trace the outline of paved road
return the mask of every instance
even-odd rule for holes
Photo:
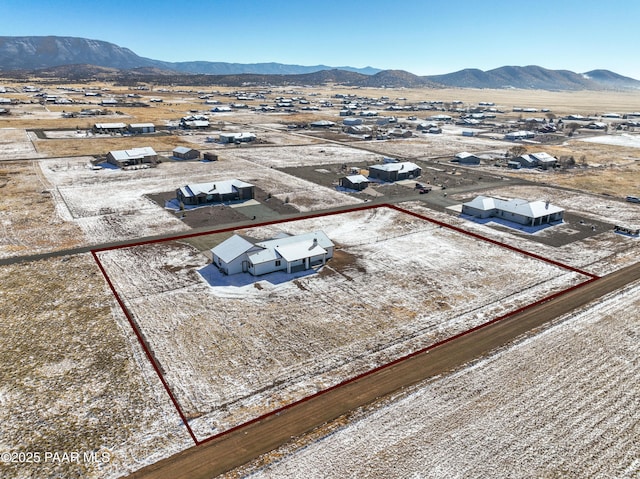
[[[640,279],[640,262],[599,279],[590,282],[553,299],[445,343],[430,350],[380,370],[370,375],[327,392],[260,421],[235,430],[215,440],[196,446],[135,472],[129,477],[137,479],[159,478],[164,479],[209,479],[241,465],[285,443],[289,440],[378,398],[433,376],[448,372],[505,345],[525,333],[534,331],[554,319],[620,288],[629,283]]]

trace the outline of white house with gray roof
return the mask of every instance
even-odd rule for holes
[[[507,200],[483,196],[479,196],[472,200],[462,205],[462,214],[468,215],[480,218],[496,217],[528,226],[536,226],[563,221],[564,209],[550,204],[548,201],[536,201],[530,202],[523,199],[515,199]]]
[[[298,235],[281,234],[271,240],[258,241],[235,234],[211,250],[213,263],[224,273],[230,275],[245,272],[257,276],[277,271],[285,271],[289,273],[306,270],[315,266],[324,265],[328,259],[333,258],[334,244],[322,230]]]

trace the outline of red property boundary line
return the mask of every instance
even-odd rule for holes
[[[170,398],[189,434],[196,446],[221,438],[233,432],[299,405],[317,397],[407,360],[493,324],[506,319],[586,285],[598,279],[599,276],[492,239],[391,204],[384,203],[357,207],[344,210],[312,214],[298,217],[270,221],[242,226],[238,226],[153,240],[94,249],[91,253],[134,332],[147,357]],[[521,307],[467,330],[355,376],[334,385],[245,422],[202,440],[198,440],[169,385],[163,375],[161,367],[146,342],[131,314],[112,282],[97,254],[102,252],[182,239],[227,232],[245,228],[252,228],[335,215],[363,211],[378,208],[388,208],[420,219],[474,238],[553,265],[588,277],[590,279]]]

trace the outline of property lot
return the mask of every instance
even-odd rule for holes
[[[279,274],[255,278],[248,275],[222,276],[201,251],[186,243],[164,242],[98,253],[99,259],[160,364],[165,377],[197,437],[201,440],[347,379],[585,280],[585,276],[470,237],[389,208],[374,209],[253,228],[241,232],[263,240],[283,231],[291,234],[321,229],[338,245],[335,257],[319,271],[292,279]],[[217,235],[208,247],[221,241]]]
[[[166,210],[146,196],[156,194],[165,194],[189,183],[208,182],[237,178],[254,184],[262,191],[300,211],[306,211],[359,203],[361,200],[289,175],[250,160],[226,156],[215,162],[181,161],[162,162],[158,167],[139,170],[104,169],[96,171],[88,168],[90,157],[44,160],[40,164],[45,177],[54,187],[52,191],[59,211],[64,219],[78,225],[86,235],[88,243],[108,242],[157,234],[189,230],[189,226],[179,219],[183,213]],[[212,213],[208,225],[213,228],[219,224],[228,222],[223,217],[217,218],[214,210],[207,208],[207,214]],[[268,161],[268,154],[259,155],[263,148],[253,154]],[[276,159],[279,150],[269,152]]]

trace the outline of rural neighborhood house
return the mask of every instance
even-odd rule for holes
[[[106,155],[107,162],[119,167],[123,167],[142,164],[145,163],[152,163],[158,160],[158,156],[154,149],[150,147],[141,147],[125,150],[117,150],[111,151]]]
[[[220,203],[230,201],[248,200],[254,198],[254,185],[236,179],[222,181],[193,184],[189,184],[177,189],[176,194],[177,199],[185,205],[197,205],[213,203]]]
[[[236,234],[212,249],[212,261],[223,273],[230,275],[245,272],[257,276],[277,271],[285,271],[290,274],[296,272],[306,270],[319,265],[324,265],[328,259],[333,258],[334,244],[322,230],[293,236],[283,233],[272,239],[258,242]]]
[[[372,178],[390,182],[415,178],[421,175],[422,171],[419,166],[411,162],[391,162],[369,167],[369,177]]]
[[[530,202],[523,199],[515,199],[507,200],[482,196],[478,196],[473,200],[462,205],[462,214],[468,215],[480,218],[496,217],[528,226],[536,226],[563,221],[564,209],[550,204],[549,202],[537,201]]]

